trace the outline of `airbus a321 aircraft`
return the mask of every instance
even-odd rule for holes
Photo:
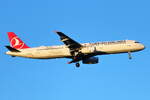
[[[98,57],[96,57],[94,56],[101,55],[113,54],[124,53],[128,53],[129,59],[131,59],[131,52],[134,52],[142,50],[146,47],[145,46],[139,42],[138,42],[134,40],[124,40],[105,42],[89,43],[85,43],[81,44],[72,39],[63,33],[58,31],[55,32],[59,35],[60,39],[65,45],[51,46],[43,46],[31,48],[24,43],[14,32],[8,32],[9,42],[10,40],[10,46],[6,46],[6,47],[9,51],[5,53],[13,57],[17,56],[22,57],[38,59],[44,59],[63,58],[68,58],[73,59],[67,64],[76,63],[76,67],[80,67],[80,63],[78,62],[82,61],[84,65],[85,64],[97,64],[99,61]]]

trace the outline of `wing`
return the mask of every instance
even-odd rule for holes
[[[82,47],[82,45],[69,37],[63,33],[61,32],[56,31],[56,33],[60,36],[60,40],[69,48],[71,52],[75,51]]]
[[[86,55],[79,51],[81,49],[82,45],[69,37],[63,33],[61,32],[56,31],[56,33],[60,36],[60,40],[70,49],[70,53],[72,54],[72,61],[68,62],[68,64],[72,63],[79,62],[79,61],[84,59],[87,58],[94,56],[96,55],[90,54]]]

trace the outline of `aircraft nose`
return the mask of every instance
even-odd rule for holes
[[[140,49],[142,50],[146,48],[143,44],[140,44]]]

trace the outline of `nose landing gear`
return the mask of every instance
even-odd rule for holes
[[[128,52],[128,55],[129,59],[132,59],[131,52]]]

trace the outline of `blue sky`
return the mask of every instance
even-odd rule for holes
[[[0,57],[1,61],[0,70],[0,100],[150,100],[150,64],[149,60],[150,56],[149,48],[150,18],[150,0],[23,0],[0,0],[0,48]],[[128,39],[137,40],[143,43],[147,48],[143,51],[132,54],[133,59],[129,61],[127,54],[123,54],[103,56],[99,56],[100,60],[100,63],[95,65],[82,65],[79,69],[75,68],[74,64],[69,65],[65,63],[71,60],[67,59],[41,60],[18,58],[20,57],[13,58],[5,54],[6,50],[4,46],[9,44],[6,32],[12,31],[16,33],[25,43],[31,47],[34,47],[44,45],[58,45],[62,44],[57,35],[53,33],[54,30],[58,30],[63,32],[70,36],[79,42],[90,42],[114,40],[121,40]]]

